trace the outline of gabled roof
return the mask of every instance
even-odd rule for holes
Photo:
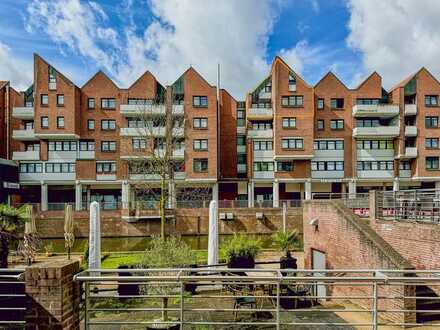
[[[291,72],[305,85],[309,88],[312,88],[305,80],[290,67],[278,54],[274,59],[272,63],[271,69],[271,73],[273,73],[274,68],[277,63],[279,63],[284,66]]]
[[[332,71],[329,71],[315,84],[314,88],[315,88],[328,77],[332,77],[336,79],[345,89],[350,90]]]
[[[205,83],[211,87],[216,87],[215,85],[211,85],[196,69],[191,66],[181,74],[178,79],[177,79],[170,85],[173,85],[180,79],[185,76],[188,72],[192,71],[200,77]]]
[[[155,76],[148,70],[146,70],[143,74],[138,77],[127,89],[128,90],[130,89],[137,84],[140,80],[144,78],[145,76],[150,75],[154,78],[155,81],[161,85],[157,80]]]
[[[6,86],[9,82],[10,81],[0,81],[0,89],[1,89]]]
[[[71,86],[77,87],[75,83],[72,82],[72,81],[59,71],[59,70],[49,63],[43,58],[38,54],[36,53],[34,53],[34,60],[37,58],[47,65],[55,69],[55,70],[61,78],[67,82],[67,83],[73,85]]]
[[[421,67],[421,69],[417,71],[418,72],[412,74],[400,82],[391,89],[390,92],[396,89],[401,87],[405,87],[407,83],[417,76],[422,72],[425,72],[434,80],[440,85],[440,83],[438,79],[427,69],[425,67]]]
[[[104,79],[108,80],[114,85],[116,89],[120,89],[112,79],[101,70],[98,70],[86,83],[85,82],[81,88],[82,89],[84,89],[86,86],[87,85],[97,77],[100,75],[101,75],[105,78]]]
[[[380,76],[378,77],[382,78],[380,74],[379,74],[375,71],[373,71],[370,75],[363,80],[355,89],[356,90],[360,89],[369,79],[375,75]]]

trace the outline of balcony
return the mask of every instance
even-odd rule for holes
[[[357,173],[357,177],[360,179],[390,179],[394,178],[394,171],[392,170],[379,170],[359,171],[358,169]]]
[[[394,149],[360,149],[362,150],[357,150],[357,160],[362,161],[380,161],[393,160],[395,155],[395,153]]]
[[[260,161],[269,160],[273,160],[274,154],[273,150],[254,150],[253,155],[254,161],[257,161],[262,160]]]
[[[413,137],[417,136],[418,132],[417,131],[417,127],[415,126],[406,126],[405,129],[405,136],[408,137]]]
[[[344,160],[344,150],[314,150],[314,155],[313,160],[319,161],[326,160]]]
[[[173,115],[183,115],[184,113],[184,105],[182,104],[176,104],[172,106],[172,111]]]
[[[161,177],[160,176],[159,174],[129,174],[129,176],[130,180],[143,181],[143,180],[150,181],[159,181]],[[184,180],[186,176],[186,173],[184,172],[174,172],[174,179],[179,180]]]
[[[185,148],[180,148],[178,149],[174,149],[172,152],[172,158],[177,159],[185,158],[184,157]],[[165,153],[165,149],[155,149],[154,152],[157,157],[164,157]]]
[[[120,113],[125,116],[128,117],[137,117],[137,116],[141,117],[146,114],[149,115],[164,115],[165,113],[165,105],[163,104],[153,104],[155,105],[149,104],[144,105],[138,104],[121,104],[120,107]]]
[[[34,119],[35,111],[34,112],[34,107],[14,107],[12,113],[12,117],[18,119],[30,120]]]
[[[411,170],[399,170],[399,177],[404,178],[410,178],[411,176]]]
[[[344,178],[344,172],[343,170],[341,171],[312,171],[311,174],[312,178],[315,179],[340,179]]]
[[[20,173],[19,176],[20,182],[29,181],[34,181],[38,182],[45,181],[71,181],[73,182],[76,178],[76,174],[74,173]]]
[[[258,179],[273,179],[274,177],[274,171],[254,171],[253,176],[253,178]]]
[[[161,127],[143,128],[131,128],[125,127],[120,129],[120,136],[134,137],[138,136],[142,137],[155,136],[161,137],[165,136],[166,131],[165,127]],[[175,127],[173,130],[173,136],[178,137],[183,137],[184,135],[184,128],[180,127]]]
[[[271,108],[250,108],[248,113],[247,115],[248,119],[272,119],[273,117],[273,109]]]
[[[262,89],[258,96],[260,100],[261,99],[271,99],[272,95],[272,93],[271,92],[267,92],[263,90],[265,89]]]
[[[16,161],[33,160],[40,160],[40,152],[38,151],[14,151],[13,154],[12,159]]]
[[[362,105],[358,104],[353,106],[352,112],[354,117],[371,117],[390,118],[399,115],[399,106],[391,104],[376,104]]]
[[[97,174],[96,176],[96,180],[99,181],[113,181],[117,180],[117,178],[116,174]]]
[[[95,158],[95,151],[79,151],[78,155],[78,159],[82,160],[93,159]]]
[[[393,138],[399,136],[399,127],[397,126],[379,126],[377,127],[357,127],[353,129],[353,137],[358,138],[380,137],[385,138]]]
[[[48,159],[51,160],[75,160],[77,157],[77,151],[49,151],[48,154]]]
[[[417,105],[415,104],[405,104],[404,107],[404,114],[405,116],[409,116],[416,115],[417,113]]]
[[[246,133],[246,127],[244,126],[237,126],[237,134],[240,135],[245,135]]]
[[[38,140],[36,136],[35,135],[34,129],[30,129],[24,130],[26,129],[23,129],[19,130],[13,130],[13,134],[12,135],[13,139],[21,141],[34,141]]]
[[[405,150],[405,154],[400,157],[401,158],[409,159],[412,158],[416,158],[418,154],[418,152],[417,147],[406,147]]]
[[[237,172],[240,173],[246,173],[246,164],[237,164]]]
[[[246,153],[246,145],[237,145],[237,153]]]
[[[248,134],[246,135],[250,138],[257,139],[269,139],[273,138],[273,131],[272,129],[258,130],[250,129],[252,130],[248,130]]]

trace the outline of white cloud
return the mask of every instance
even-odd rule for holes
[[[11,85],[15,88],[19,90],[24,90],[29,87],[32,82],[33,74],[32,65],[30,61],[28,62],[17,59],[13,54],[8,46],[0,41],[0,76],[2,80],[7,80],[11,81]]]
[[[440,16],[440,2],[436,0],[391,0],[387,1],[379,0],[350,0],[348,7],[351,13],[349,24],[350,33],[347,41],[349,46],[361,53],[365,69],[370,71],[377,70],[382,76],[386,87],[390,87],[410,74],[425,66],[435,75],[440,76],[440,26],[437,21]]]
[[[229,90],[237,97],[243,98],[245,92],[266,74],[269,69],[267,61],[267,45],[279,8],[279,0],[266,0],[262,1],[244,0],[239,1],[231,0],[218,1],[214,0],[152,0],[135,4],[131,1],[125,1],[124,12],[135,10],[149,15],[153,14],[153,20],[141,34],[131,17],[125,18],[128,23],[120,34],[108,26],[107,15],[97,3],[77,0],[33,0],[28,6],[27,31],[42,31],[61,46],[67,48],[95,61],[97,65],[105,68],[121,85],[126,86],[130,84],[147,69],[152,71],[164,85],[171,83],[192,64],[211,84],[216,82],[217,62],[221,65],[221,85]]]

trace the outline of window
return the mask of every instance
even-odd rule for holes
[[[375,150],[386,149],[393,150],[394,148],[394,144],[392,140],[359,140],[361,141],[357,141],[357,150]]]
[[[272,123],[270,122],[254,122],[252,125],[252,129],[255,130],[268,130],[272,129]]]
[[[207,107],[208,105],[208,97],[206,96],[193,96],[193,106],[196,107]]]
[[[317,120],[317,129],[320,130],[324,130],[324,120]]]
[[[30,130],[34,129],[34,122],[32,121],[28,121],[24,123],[25,130]]]
[[[255,172],[270,171],[274,171],[274,163],[272,162],[254,162],[254,170]]]
[[[438,106],[438,95],[425,95],[425,106],[431,107],[435,107]]]
[[[237,145],[246,145],[246,136],[242,135],[238,135],[240,136],[237,136]]]
[[[314,143],[314,150],[344,150],[344,141],[342,140],[315,140]]]
[[[294,163],[291,161],[281,161],[277,162],[277,171],[282,172],[290,172],[294,170]]]
[[[246,154],[237,154],[237,163],[240,164],[245,164],[247,163],[247,159]]]
[[[57,128],[64,128],[64,117],[57,117]]]
[[[296,90],[296,81],[295,77],[291,74],[289,74],[288,87],[289,91],[291,91],[295,92]]]
[[[101,151],[104,152],[115,152],[116,150],[116,142],[114,141],[102,141],[101,144]]]
[[[439,147],[439,139],[437,138],[426,138],[425,141],[425,148],[428,149],[438,149]]]
[[[153,104],[153,101],[148,99],[138,98],[128,98],[128,104],[131,105],[146,105]]]
[[[194,159],[193,164],[193,168],[194,172],[198,173],[203,172],[207,172],[208,168],[208,159],[204,158],[200,158],[198,159]]]
[[[303,105],[303,96],[283,96],[282,99],[282,106],[287,107],[302,107]]]
[[[94,151],[95,149],[95,142],[93,141],[80,141],[80,151]]]
[[[254,144],[254,150],[259,151],[269,150],[273,150],[273,142],[271,141],[254,141],[253,146]]]
[[[282,127],[285,128],[296,128],[296,118],[292,117],[288,117],[290,118],[283,118],[282,121]]]
[[[259,100],[259,102],[251,104],[251,108],[266,108],[270,109],[272,106],[271,102],[270,100],[266,101],[262,100]]]
[[[116,128],[116,121],[114,120],[101,120],[101,130],[115,130]]]
[[[314,171],[343,171],[344,169],[344,161],[313,161],[311,164],[311,170]]]
[[[357,122],[357,127],[379,127],[380,125],[380,123],[378,119],[358,119]]]
[[[324,108],[324,99],[320,98],[319,97],[317,104],[317,109],[319,110],[323,110]]]
[[[46,163],[45,165],[45,169],[46,173],[75,173],[75,163]]]
[[[40,173],[44,172],[42,170],[43,168],[42,163],[20,163],[20,173]]]
[[[88,130],[94,130],[95,128],[95,121],[93,119],[89,119],[88,121],[87,119],[87,126]]]
[[[359,98],[356,100],[356,104],[361,105],[378,105],[379,103],[379,99],[369,99],[363,98]]]
[[[237,125],[238,127],[242,127],[246,126],[245,114],[245,110],[243,109],[237,109]]]
[[[48,95],[46,94],[41,94],[41,105],[43,106],[47,106],[48,104]]]
[[[331,120],[330,122],[330,126],[332,130],[340,130],[344,129],[344,120],[342,119],[338,119],[336,120]]]
[[[40,144],[36,143],[32,143],[30,144],[26,144],[25,146],[25,150],[28,151],[40,151]]]
[[[146,127],[146,124],[144,120],[140,119],[135,119],[131,118],[127,120],[128,127],[131,128],[141,128]],[[102,126],[102,123],[101,124]]]
[[[116,103],[115,98],[101,98],[101,108],[104,109],[108,109],[112,110],[116,108]]]
[[[136,138],[132,139],[132,144],[133,150],[141,150],[146,149],[146,139],[142,138]]]
[[[206,118],[193,118],[193,128],[196,129],[206,129],[208,125],[208,119]]]
[[[47,116],[43,116],[42,118],[41,116],[41,128],[48,128],[49,126],[49,120]]]
[[[426,169],[429,170],[438,170],[439,168],[439,157],[426,157]]]
[[[304,148],[303,138],[285,138],[283,139],[282,140],[282,148],[285,149],[295,149],[299,150]]]
[[[402,170],[411,170],[411,163],[408,161],[401,161],[399,164],[399,169]]]
[[[394,162],[392,161],[358,161],[357,164],[357,169],[360,171],[367,171],[376,170],[374,171],[381,170],[393,170],[394,168]]]
[[[51,151],[76,151],[77,149],[77,145],[76,141],[50,141],[48,144],[48,150]]]
[[[64,106],[64,94],[57,94],[56,98],[57,100],[57,106]]]
[[[96,172],[99,174],[109,174],[116,173],[116,162],[97,162],[96,165]]]
[[[264,92],[267,93],[271,93],[272,89],[272,86],[270,81],[268,81],[264,87]]]
[[[428,128],[437,128],[438,126],[438,117],[434,117],[428,116],[430,117],[425,117],[425,127]]]
[[[203,150],[207,150],[208,148],[208,140],[206,139],[196,139],[194,140],[193,141],[193,149],[198,151]]]
[[[343,109],[344,107],[344,98],[332,98],[331,101],[331,108],[334,109]]]
[[[93,98],[88,98],[88,109],[95,109],[95,99]]]

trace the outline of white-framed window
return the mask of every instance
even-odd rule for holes
[[[206,139],[197,139],[193,140],[193,149],[197,151],[206,150],[208,150],[208,140]]]
[[[196,129],[206,129],[208,126],[208,118],[193,118],[193,128]]]
[[[296,128],[296,118],[294,117],[286,117],[282,119],[282,127],[285,128]]]
[[[304,149],[304,143],[303,138],[283,138],[282,141],[282,149],[299,150]]]

